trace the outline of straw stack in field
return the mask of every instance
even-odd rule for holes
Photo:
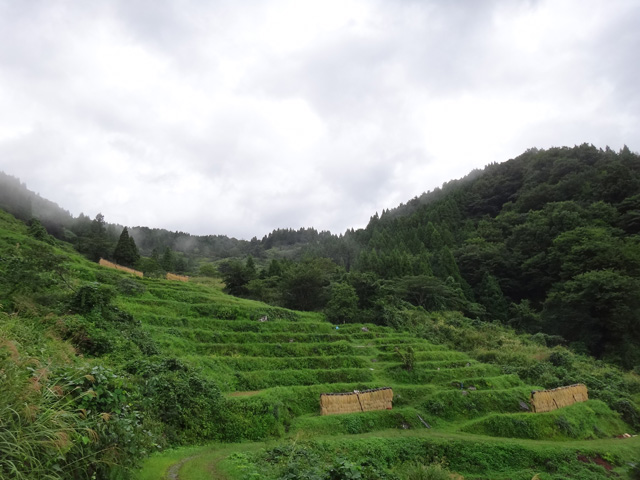
[[[340,393],[336,394],[322,394],[320,398],[321,415],[337,414],[358,412],[362,410],[359,400],[358,395],[354,393]]]
[[[175,280],[179,281],[188,282],[190,277],[169,273],[166,274],[166,279],[169,280]]]
[[[383,388],[345,393],[339,393],[321,394],[320,399],[320,405],[321,415],[349,413],[364,411],[392,409],[393,390],[387,386]]]
[[[359,394],[364,411],[379,410],[384,410],[392,408],[393,393],[392,389],[387,387],[388,388],[375,389],[366,391]]]
[[[99,265],[118,270],[127,272],[140,277],[143,277],[143,272],[132,269],[128,267],[122,266],[108,261],[102,258],[100,258],[99,263]]]
[[[575,385],[560,387],[550,390],[532,391],[530,401],[533,412],[538,413],[546,412],[554,410],[580,402],[588,401],[588,392],[587,387],[583,384],[575,384]]]

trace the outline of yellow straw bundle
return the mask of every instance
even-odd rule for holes
[[[166,279],[169,280],[175,280],[179,281],[188,282],[190,277],[169,273],[166,274]]]
[[[549,390],[536,391],[532,392],[530,400],[533,411],[537,413],[546,412],[554,410],[580,402],[588,401],[588,392],[587,387],[583,384],[574,384],[576,385],[567,386]]]
[[[351,413],[363,411],[384,410],[392,408],[393,393],[392,389],[388,387],[375,389],[358,392],[321,394],[320,399],[320,405],[321,415]]]
[[[118,270],[127,272],[140,277],[143,277],[143,272],[132,269],[128,267],[123,266],[113,263],[101,258],[99,261],[99,265]]]

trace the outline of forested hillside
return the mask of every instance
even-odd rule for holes
[[[308,228],[298,230],[278,229],[260,239],[238,240],[219,235],[197,236],[146,227],[130,227],[128,232],[142,255],[135,266],[150,276],[168,271],[191,274],[223,275],[229,293],[295,309],[325,311],[332,321],[366,321],[384,324],[397,322],[393,313],[402,302],[431,311],[459,310],[469,317],[504,323],[526,332],[544,332],[570,344],[574,349],[632,368],[640,364],[640,238],[640,157],[626,148],[618,152],[585,144],[572,148],[532,149],[514,159],[489,166],[372,217],[367,227],[337,235]],[[27,190],[18,180],[3,174],[0,204],[24,220],[37,217],[51,234],[68,241],[93,261],[101,257],[112,259],[123,227],[107,223],[103,216],[73,218],[67,212]]]
[[[356,269],[389,281],[404,299],[429,309],[462,307],[484,319],[504,322],[531,332],[540,331],[562,335],[578,349],[619,362],[628,367],[640,364],[640,286],[638,279],[640,266],[640,157],[625,149],[618,153],[584,145],[574,148],[560,148],[543,151],[533,150],[505,163],[490,165],[482,172],[444,186],[442,191],[416,199],[407,205],[374,217],[360,237],[362,248]]]
[[[625,148],[618,153],[585,145],[579,147],[529,151],[516,158],[500,164],[492,164],[396,208],[374,215],[365,229],[321,238],[304,246],[299,262],[273,260],[258,272],[252,258],[244,266],[239,260],[222,266],[229,292],[301,309],[324,309],[333,320],[359,319],[381,323],[393,322],[388,306],[404,302],[432,311],[458,310],[473,318],[504,323],[526,332],[544,332],[570,344],[577,351],[593,354],[630,368],[640,364],[640,241],[640,157]]]
[[[9,479],[130,478],[143,457],[170,447],[216,442],[254,441],[264,443],[215,446],[202,450],[171,450],[164,456],[152,456],[138,478],[170,478],[167,467],[174,462],[185,480],[225,467],[226,478],[388,478],[448,478],[452,472],[471,478],[609,479],[605,466],[625,478],[637,477],[638,438],[615,438],[640,430],[638,279],[639,158],[626,150],[616,153],[583,146],[530,152],[502,164],[496,164],[372,218],[367,228],[337,236],[312,230],[278,230],[263,239],[242,243],[252,250],[225,252],[222,257],[208,257],[193,250],[179,251],[168,245],[149,253],[130,231],[107,224],[102,216],[53,222],[44,212],[60,208],[29,193],[21,216],[38,215],[23,222],[0,210],[0,402],[0,477]],[[318,394],[389,387],[394,391],[393,410],[323,417],[318,414]],[[590,401],[538,415],[527,411],[531,389],[586,384]],[[102,254],[146,271],[144,279],[98,266],[94,261]],[[167,281],[159,274],[174,270],[179,262],[194,276],[188,283]],[[3,190],[2,201],[10,204],[27,190],[14,178],[14,191]],[[68,239],[71,243],[52,237],[46,227]]]
[[[337,327],[318,313],[292,311],[226,295],[214,278],[192,278],[188,283],[136,276],[98,266],[47,234],[37,221],[28,227],[0,211],[0,439],[0,478],[19,480],[128,479],[144,457],[169,447],[222,441],[204,449],[170,450],[163,456],[152,456],[137,478],[175,478],[166,469],[175,462],[181,479],[207,478],[224,458],[225,478],[383,478],[401,480],[426,472],[446,479],[451,471],[473,478],[543,478],[608,479],[601,461],[625,478],[635,474],[631,462],[638,454],[638,438],[623,440],[613,438],[640,428],[639,377],[560,347],[548,348],[545,334],[518,336],[497,324],[469,319],[456,312],[430,313],[408,304],[386,305],[388,326],[357,323]],[[393,410],[333,416],[318,416],[318,395],[324,392],[345,392],[392,386],[394,393]],[[577,383],[588,385],[590,401],[555,412],[535,414],[525,412],[531,389]]]

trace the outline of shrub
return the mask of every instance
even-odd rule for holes
[[[141,377],[140,391],[143,397],[141,401],[147,411],[165,425],[165,434],[169,442],[173,444],[193,443],[205,440],[212,440],[221,438],[222,411],[224,402],[218,386],[177,359],[157,357],[150,359],[136,359],[126,365],[127,371]]]
[[[70,307],[74,313],[86,314],[95,309],[102,311],[108,308],[115,297],[117,293],[111,287],[97,283],[92,283],[80,287],[73,296],[70,302]]]
[[[619,413],[625,422],[627,423],[637,431],[640,430],[640,412],[638,408],[631,402],[627,399],[620,399],[612,403],[612,408]]]
[[[147,290],[145,285],[133,279],[129,278],[121,278],[118,282],[117,287],[119,292],[124,295],[131,296],[135,296],[142,295]]]
[[[406,466],[402,470],[403,478],[407,480],[451,480],[451,474],[439,464],[426,465],[416,462]]]

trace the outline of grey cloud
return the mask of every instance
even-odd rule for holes
[[[74,213],[105,214],[108,221],[168,228],[202,234],[227,234],[249,238],[279,228],[310,226],[339,232],[351,226],[363,226],[374,211],[389,208],[469,170],[519,154],[525,148],[588,142],[619,149],[623,143],[640,150],[640,95],[637,88],[640,8],[635,2],[595,0],[569,2],[484,0],[460,2],[379,0],[321,4],[333,20],[297,45],[295,37],[271,42],[279,27],[264,23],[272,18],[293,30],[300,18],[288,16],[291,5],[277,0],[243,2],[186,0],[181,2],[112,0],[51,2],[0,0],[0,167]],[[531,34],[540,48],[520,48],[515,41],[520,32],[508,28],[515,17],[542,22]]]
[[[638,80],[640,76],[640,62],[638,62],[638,52],[640,52],[640,31],[637,27],[640,20],[640,4],[631,1],[626,6],[630,9],[626,14],[618,18],[615,24],[605,26],[602,35],[594,40],[593,46],[597,53],[592,59],[592,73],[596,78],[600,78],[612,85],[614,89],[614,94],[620,108],[636,116],[640,110],[640,91],[638,87]]]

